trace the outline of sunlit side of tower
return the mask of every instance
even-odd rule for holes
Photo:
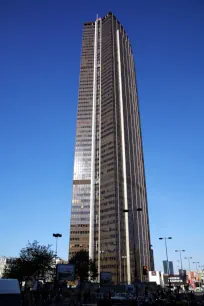
[[[127,35],[123,27],[112,13],[108,13],[104,18],[97,18],[95,22],[84,23],[81,61],[77,121],[74,168],[70,236],[69,257],[79,250],[84,249],[89,250],[89,256],[97,261],[98,272],[112,272],[114,283],[126,282],[130,283],[138,279],[142,280],[142,266],[146,265],[150,270],[150,251],[151,253],[148,212],[141,131],[134,61],[131,46]]]

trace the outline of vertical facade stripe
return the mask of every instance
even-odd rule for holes
[[[117,253],[118,259],[118,272],[117,279],[118,283],[121,283],[122,281],[122,262],[121,257],[122,253],[121,246],[121,218],[120,201],[119,180],[119,158],[118,149],[119,151],[118,144],[118,123],[119,119],[117,115],[117,103],[116,86],[114,86],[115,107],[115,120],[116,124],[115,124],[116,144],[116,154],[117,174],[117,182],[116,180],[117,186],[117,204],[118,224],[118,255]],[[116,61],[113,62],[114,80],[114,84],[116,84],[116,77],[117,79],[116,72]],[[116,37],[117,36],[113,35],[113,57],[114,57],[116,50],[115,45]],[[114,31],[114,27],[116,23],[112,17],[112,28]]]
[[[124,209],[128,211],[127,189],[126,165],[125,141],[124,128],[124,123],[123,102],[122,84],[121,71],[121,64],[120,51],[120,47],[119,28],[117,31],[117,47],[118,63],[118,67],[119,87],[120,109],[121,130],[122,150],[123,169],[124,189]],[[130,264],[130,255],[129,234],[129,229],[128,214],[126,211],[125,216],[125,227],[126,245],[126,249],[127,269],[127,281],[129,285],[131,283]]]
[[[89,257],[94,260],[94,243],[95,245],[94,236],[94,230],[95,208],[95,158],[96,136],[96,106],[97,84],[97,54],[98,32],[98,19],[96,19],[95,26],[94,50],[94,68],[93,75],[94,73],[93,80],[93,97],[92,118],[92,139],[91,160],[91,181],[90,202],[90,222],[89,243]]]
[[[133,148],[134,160],[134,177],[135,182],[134,186],[135,190],[135,206],[134,221],[135,226],[134,231],[136,235],[135,236],[135,250],[138,248],[139,255],[141,253],[140,246],[140,231],[139,220],[138,215],[142,212],[137,212],[136,208],[141,207],[139,200],[137,190],[137,182],[138,166],[137,168],[138,162],[138,156],[136,150],[137,146],[136,145],[136,137],[137,133],[136,126],[135,120],[136,122],[136,113],[135,108],[136,102],[133,94],[132,99],[132,111],[133,115],[132,118],[133,136],[133,140],[134,144]],[[134,82],[135,76],[134,78],[133,68],[132,55],[129,46],[129,51],[128,62],[130,69],[130,80],[131,78],[130,87],[130,92],[134,94]],[[142,267],[141,261],[141,257],[137,256],[136,276],[137,278],[142,279],[141,268],[138,267]]]
[[[99,93],[100,99],[100,107],[99,105],[100,110],[100,114],[99,133],[99,194],[98,213],[98,273],[99,283],[100,281],[100,273],[101,255],[101,241],[100,237],[101,227],[100,229],[101,222],[100,211],[101,205],[100,205],[101,200],[100,198],[101,190],[100,185],[101,187],[101,101],[102,103],[101,98],[101,61],[102,43],[102,21],[100,18],[100,95]]]

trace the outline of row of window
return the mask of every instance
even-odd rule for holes
[[[117,268],[117,265],[101,265],[101,269],[108,269],[113,268]]]
[[[87,138],[89,140],[90,137],[92,137],[92,134],[90,134],[86,132],[86,133],[79,131],[77,131],[77,133],[76,137],[79,138],[83,138],[84,142]]]
[[[88,105],[88,106],[83,104],[79,104],[78,107],[78,112],[82,112],[80,111],[87,112],[92,112],[92,105]]]
[[[90,219],[85,220],[79,219],[72,219],[71,217],[71,224],[78,224],[82,222],[85,224],[89,224],[90,223]]]
[[[104,216],[101,216],[101,220],[109,218],[114,218],[114,220],[116,216],[115,212],[114,214],[108,214]],[[112,237],[111,235],[110,237]]]
[[[113,201],[104,202],[103,200],[103,206],[110,206],[111,204],[115,204],[115,203],[114,199]]]
[[[105,227],[111,225],[109,224],[114,224],[117,222],[114,220],[107,220],[109,221],[105,221],[104,223],[101,223],[101,226]],[[112,243],[109,244],[112,245]]]
[[[90,213],[91,212],[83,211],[82,210],[76,211],[73,207],[72,214],[73,219],[74,218],[78,218],[78,215],[89,215]]]
[[[82,116],[84,115],[82,114],[80,115],[78,115],[78,119],[83,120],[88,120],[93,118],[89,116],[89,117]]]
[[[101,211],[100,209],[101,213],[106,213],[111,211],[115,211],[115,207],[109,207],[105,209],[101,209]]]
[[[71,248],[76,247],[77,248],[82,247],[87,248],[85,247],[89,247],[89,245],[79,244],[73,244],[75,245],[71,244],[70,245]]]
[[[78,101],[79,99],[78,108],[79,106],[82,107],[80,106],[85,107],[91,107],[92,105],[92,99],[93,95],[89,93],[88,95],[88,92],[85,96],[83,93],[79,93]]]
[[[91,130],[91,126],[89,125],[79,125],[81,126],[77,126],[77,130],[80,130],[78,129],[82,130],[89,129],[89,132]],[[85,134],[85,131],[84,132]]]
[[[103,260],[104,261],[112,260],[116,260],[116,257],[104,257]]]
[[[70,234],[89,234],[89,231],[71,231]]]
[[[90,226],[86,224],[79,224],[77,225],[71,226],[72,228],[77,227],[86,227],[86,228]]]
[[[104,138],[114,133],[113,132],[112,130],[111,132],[105,133],[101,136]]]

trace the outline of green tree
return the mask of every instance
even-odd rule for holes
[[[24,277],[26,269],[27,269],[20,258],[17,258],[11,262],[9,265],[5,267],[4,272],[2,277],[5,278],[9,278],[18,279],[21,284],[24,279]]]
[[[85,250],[80,250],[79,252],[75,253],[71,259],[69,261],[70,264],[74,264],[75,266],[75,272],[76,276],[80,279],[80,283],[84,282],[84,281],[89,279],[94,280],[97,278],[98,274],[96,264],[94,260],[89,259],[89,255],[87,251]]]
[[[3,276],[5,278],[17,278],[21,282],[30,277],[39,278],[46,278],[47,275],[53,273],[53,261],[55,256],[52,250],[50,245],[47,246],[41,245],[36,241],[32,243],[29,242],[27,246],[20,251],[19,257],[6,267]]]

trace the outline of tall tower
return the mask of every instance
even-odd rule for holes
[[[90,258],[95,259],[98,266],[98,272],[112,272],[114,283],[126,282],[130,283],[138,279],[142,280],[142,266],[146,265],[150,269],[151,250],[145,177],[142,143],[135,70],[133,55],[129,39],[123,27],[112,13],[108,13],[104,18],[97,18],[95,22],[84,23],[81,61],[77,121],[74,168],[70,236],[69,257],[81,249],[86,249],[89,253]]]

